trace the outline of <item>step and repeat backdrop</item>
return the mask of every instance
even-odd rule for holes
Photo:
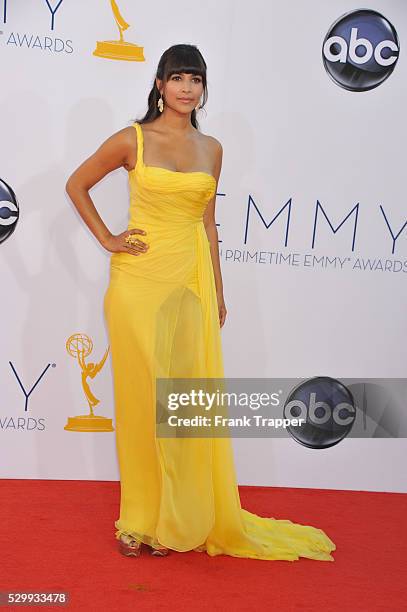
[[[237,436],[233,438],[239,484],[367,490],[405,491],[404,458],[407,449],[405,415],[407,245],[407,212],[405,188],[407,3],[397,0],[370,1],[362,8],[354,1],[209,0],[202,4],[183,1],[144,3],[127,0],[0,0],[0,50],[2,81],[0,97],[1,143],[0,183],[1,333],[0,368],[0,460],[2,478],[118,480],[112,371],[102,303],[109,279],[110,253],[103,249],[85,226],[64,190],[67,178],[107,137],[144,115],[159,58],[171,44],[197,44],[208,65],[208,104],[198,115],[201,130],[221,140],[224,153],[215,211],[228,316],[222,334],[226,376],[255,386],[255,379],[308,381],[296,396],[309,428],[302,437],[286,430],[285,435]],[[129,196],[126,170],[113,171],[91,190],[91,196],[106,225],[116,234],[127,228]],[[358,412],[321,402],[325,383],[343,399],[348,389],[358,389]]]

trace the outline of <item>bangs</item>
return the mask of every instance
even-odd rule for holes
[[[206,71],[200,68],[201,67],[196,67],[181,65],[181,66],[171,69],[172,70],[167,70],[166,75],[166,80],[167,80],[174,74],[181,74],[181,73],[197,75],[202,77],[203,79]]]
[[[173,74],[180,73],[192,74],[200,76],[204,79],[206,74],[206,66],[200,54],[191,49],[179,49],[178,49],[169,54],[166,64],[164,79],[168,81]]]

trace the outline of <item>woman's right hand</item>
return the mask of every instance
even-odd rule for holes
[[[109,251],[113,253],[124,252],[137,256],[142,253],[146,253],[149,247],[149,245],[135,235],[136,234],[146,235],[145,230],[136,228],[129,230],[127,230],[117,235],[111,235],[103,242],[103,246]],[[132,236],[132,240],[134,244],[125,241],[128,236]]]

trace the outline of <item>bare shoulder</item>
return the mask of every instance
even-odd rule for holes
[[[223,155],[223,148],[221,142],[216,138],[210,135],[202,134],[203,141],[212,160],[215,169],[214,172],[216,176],[218,176],[222,165]]]
[[[135,166],[137,158],[137,134],[136,130],[132,125],[119,130],[112,135],[106,142],[110,141],[115,148],[120,151],[123,161],[123,166],[128,170]]]
[[[111,135],[111,138],[117,141],[124,143],[128,142],[132,144],[137,141],[137,133],[136,129],[132,126],[128,126],[118,130]]]
[[[109,148],[110,149],[114,148],[119,149],[123,152],[127,149],[133,148],[135,143],[137,143],[137,137],[136,130],[132,127],[125,127],[112,134],[102,143],[101,148],[105,149]]]
[[[206,134],[202,134],[202,136],[206,141],[208,146],[212,148],[214,152],[222,152],[223,150],[222,145],[220,141],[214,137]]]
[[[113,136],[114,137],[119,141],[119,140],[124,143],[128,143],[132,145],[137,142],[137,133],[136,129],[132,126],[128,126],[117,131]]]

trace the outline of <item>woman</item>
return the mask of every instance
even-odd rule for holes
[[[334,560],[330,553],[336,546],[321,529],[255,515],[241,508],[235,473],[231,440],[227,437],[196,437],[174,438],[157,435],[157,379],[224,378],[220,329],[225,324],[226,312],[219,258],[218,238],[214,214],[216,193],[222,162],[222,147],[218,140],[199,132],[196,115],[207,99],[206,62],[194,45],[175,45],[164,52],[159,62],[153,87],[148,98],[148,110],[145,116],[112,136],[72,174],[67,183],[67,191],[83,219],[100,243],[111,253],[110,280],[105,296],[104,309],[110,341],[115,397],[116,434],[121,486],[120,518],[115,523],[119,549],[123,554],[138,556],[144,542],[156,556],[165,556],[170,551],[205,551],[211,556],[222,554],[248,558],[296,560],[301,556],[322,560]],[[130,217],[127,230],[113,236],[99,216],[88,193],[89,189],[112,170],[122,166],[128,171],[130,186]]]

